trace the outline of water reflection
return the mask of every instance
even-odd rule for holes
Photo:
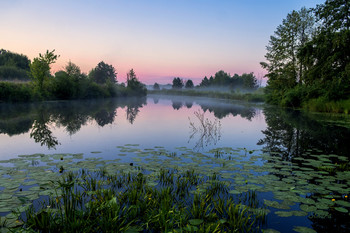
[[[221,124],[219,120],[217,118],[213,121],[205,117],[205,112],[197,111],[194,114],[196,121],[192,121],[190,117],[189,116],[189,121],[191,133],[189,138],[189,142],[191,140],[196,136],[198,136],[198,139],[195,145],[194,150],[204,149],[203,148],[209,145],[216,145],[219,140],[220,140],[221,136]]]
[[[176,98],[174,99],[167,97],[171,100],[173,109],[178,110],[185,106],[190,109],[193,105],[194,104],[198,104],[204,112],[209,111],[207,112],[213,113],[215,117],[219,119],[223,119],[223,118],[231,115],[235,117],[236,116],[240,116],[249,120],[253,119],[256,116],[257,110],[253,107],[246,106],[238,104],[233,104],[227,101],[221,100],[223,101],[215,102],[211,101],[207,99],[198,99],[191,101],[187,98],[183,100]]]
[[[267,129],[262,131],[265,137],[258,141],[258,145],[262,145],[265,150],[277,152],[281,155],[283,160],[290,161],[296,156],[301,156],[311,149],[315,149],[321,151],[326,154],[335,154],[349,156],[350,154],[350,148],[348,145],[348,141],[350,137],[350,133],[349,129],[331,124],[325,124],[314,119],[315,116],[305,113],[288,109],[284,109],[273,107],[264,107],[264,113],[267,125]]]
[[[113,99],[88,101],[47,102],[34,104],[4,104],[0,105],[0,133],[11,136],[29,132],[30,130],[30,136],[37,143],[50,149],[55,147],[59,142],[50,129],[50,125],[54,124],[59,128],[63,127],[68,134],[72,135],[78,132],[82,126],[87,124],[88,121],[94,120],[99,126],[103,127],[114,122],[117,114],[117,108],[127,108],[127,120],[132,124],[135,120],[140,108],[146,105],[146,98]]]
[[[335,179],[331,176],[330,180],[321,178],[321,174],[326,174],[334,177],[337,172],[342,172],[348,169],[339,157],[342,156],[350,157],[350,149],[348,142],[350,135],[349,129],[331,124],[326,124],[317,120],[317,115],[308,114],[303,112],[277,108],[273,107],[265,107],[264,110],[267,126],[266,130],[262,131],[265,136],[257,144],[263,146],[265,151],[270,152],[271,158],[265,162],[278,171],[282,168],[278,161],[286,161],[291,162],[296,169],[305,169],[301,172],[308,175],[302,177],[310,189],[315,190],[304,194],[307,198],[312,199],[314,203],[318,203],[326,195],[331,195],[330,197],[337,201],[348,201],[344,193],[338,192],[336,188],[331,187],[337,185],[346,185],[346,181],[339,177]],[[314,230],[318,232],[347,232],[350,227],[350,222],[346,220],[343,214],[333,208],[325,208],[322,213],[328,216],[325,218],[316,214],[308,216]],[[285,169],[283,173],[279,172],[273,172],[269,173],[278,177],[280,182],[293,179],[300,180],[295,169]],[[329,167],[314,167],[310,161],[314,161],[327,155],[332,155],[336,156],[329,156],[325,158],[329,163]],[[326,181],[326,188],[324,183]]]
[[[172,106],[174,110],[178,110],[182,108],[183,104],[181,101],[173,100],[172,101]]]

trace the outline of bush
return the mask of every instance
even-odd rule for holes
[[[32,89],[30,85],[25,83],[21,84],[17,83],[4,82],[0,82],[0,103],[1,101],[8,102],[26,102],[31,100],[32,98],[32,93],[33,95]]]
[[[303,101],[306,99],[307,95],[307,88],[308,87],[299,85],[291,89],[289,89],[284,95],[281,101],[281,105],[287,107],[300,107]]]
[[[27,71],[13,66],[0,66],[0,79],[3,80],[24,80],[30,81]]]

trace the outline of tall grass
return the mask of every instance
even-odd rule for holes
[[[161,169],[156,180],[152,180],[142,173],[118,173],[112,176],[102,169],[100,171],[94,172],[83,170],[74,173],[70,172],[64,175],[60,181],[56,184],[61,194],[57,196],[53,196],[36,208],[32,207],[27,210],[21,220],[24,224],[19,230],[42,232],[123,232],[128,231],[141,232],[254,232],[259,230],[259,219],[265,218],[264,214],[254,214],[249,208],[234,202],[234,198],[228,192],[228,187],[217,179],[211,179],[201,176],[193,170],[182,172],[175,170]],[[198,189],[200,185],[207,187],[203,190]],[[155,181],[157,185],[153,186]]]
[[[320,97],[321,98],[311,99],[307,101],[308,102],[303,103],[303,108],[304,108],[310,111],[321,112],[331,113],[335,113],[350,114],[350,99],[345,100],[333,101],[329,101],[324,98]]]

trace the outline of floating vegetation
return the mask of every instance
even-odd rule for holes
[[[79,218],[87,213],[98,218],[93,213],[83,211],[102,210],[114,218],[120,226],[120,231],[128,230],[167,231],[173,229],[185,231],[211,231],[215,229],[227,229],[232,225],[229,214],[238,214],[241,225],[263,228],[263,224],[271,213],[281,218],[303,217],[313,219],[348,218],[350,210],[350,173],[347,158],[334,155],[326,155],[311,150],[304,154],[289,161],[284,161],[279,153],[261,152],[244,148],[217,148],[204,153],[195,152],[185,147],[179,147],[169,151],[159,146],[149,149],[141,149],[135,143],[117,147],[116,159],[108,160],[103,159],[103,153],[96,153],[95,157],[84,158],[83,154],[59,154],[47,155],[43,154],[21,155],[17,158],[1,161],[0,180],[0,205],[1,227],[30,227],[29,220],[31,216],[34,223],[39,218],[46,221],[56,220],[50,226],[67,221],[63,219],[58,220],[57,212],[66,209],[64,197],[75,198],[76,204],[66,201],[72,205],[76,205],[74,216],[78,222],[83,220]],[[99,219],[89,220],[97,222],[83,226],[100,227],[108,232],[107,219],[102,220],[104,213],[99,215]],[[112,206],[120,212],[118,216],[105,210],[108,206]],[[12,211],[23,214],[25,210],[28,217],[23,219],[16,218]],[[295,231],[313,232],[309,228],[298,226]],[[158,206],[156,209],[148,208],[151,204]],[[34,228],[42,232],[46,228]],[[270,229],[263,232],[275,232]],[[252,217],[248,222],[245,217]],[[40,204],[42,201],[46,206]]]

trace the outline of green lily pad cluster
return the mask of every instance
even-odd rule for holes
[[[22,155],[10,160],[0,161],[0,200],[7,200],[0,202],[0,215],[11,217],[11,210],[23,211],[35,200],[39,199],[43,196],[61,196],[60,192],[54,184],[64,173],[86,169],[90,171],[98,171],[102,169],[109,174],[116,174],[120,171],[132,174],[144,173],[147,177],[147,186],[156,188],[160,186],[159,175],[163,168],[181,172],[192,170],[201,177],[213,177],[217,188],[224,188],[229,194],[237,197],[251,192],[272,194],[273,198],[262,200],[264,204],[272,213],[284,219],[290,217],[315,216],[321,218],[331,217],[333,213],[341,214],[349,216],[350,204],[349,196],[350,192],[350,183],[349,158],[342,156],[321,154],[321,151],[310,150],[303,154],[288,161],[284,160],[278,152],[251,150],[244,148],[216,148],[204,153],[199,153],[185,147],[178,147],[170,151],[158,145],[153,148],[142,148],[137,144],[129,144],[117,147],[114,159],[103,159],[103,153],[92,152],[95,157],[84,158],[83,154],[62,154],[46,155],[42,154]],[[205,193],[208,187],[214,184],[210,182],[196,184],[191,193]],[[177,173],[173,173],[176,179]],[[295,228],[299,230],[304,228]]]

